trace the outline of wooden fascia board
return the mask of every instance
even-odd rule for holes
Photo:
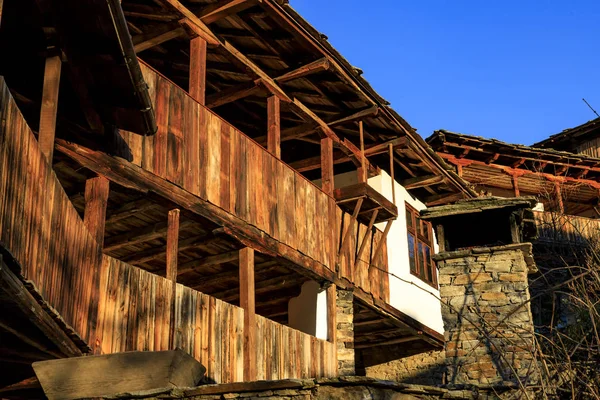
[[[137,36],[132,39],[134,43],[134,51],[137,53],[161,44],[168,41],[181,36],[185,34],[186,30],[181,26],[171,27],[171,29],[158,33],[153,32],[150,34],[144,34]]]

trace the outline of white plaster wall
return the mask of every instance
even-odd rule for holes
[[[288,323],[290,327],[314,336],[320,339],[327,340],[327,323],[328,319],[327,310],[327,294],[326,290],[321,289],[319,284],[314,281],[307,281],[302,286],[300,296],[290,299],[288,306]]]
[[[393,223],[387,238],[389,272],[400,278],[389,275],[390,291],[390,304],[402,312],[440,333],[444,334],[439,297],[439,291],[410,273],[405,207],[405,202],[420,211],[426,207],[423,203],[410,195],[399,183],[395,182],[396,205],[398,208],[399,216]],[[383,170],[380,176],[368,179],[369,185],[380,193],[391,202],[392,197],[391,177]],[[334,187],[338,188],[358,183],[357,171],[334,175]],[[438,245],[434,238],[434,252],[438,253]],[[383,231],[386,223],[375,225]],[[319,186],[320,179],[313,182]]]
[[[422,202],[413,197],[398,183],[394,181],[395,187],[396,204],[399,213],[398,217],[393,223],[387,238],[389,272],[402,279],[398,279],[390,275],[390,304],[409,316],[442,334],[444,333],[439,299],[439,291],[410,273],[408,245],[407,230],[405,210],[405,202],[419,211],[426,208]],[[392,194],[391,177],[383,170],[381,175],[368,180],[369,185],[392,202]],[[434,239],[434,253],[438,252],[438,244]],[[376,226],[382,231],[385,227],[385,223]]]

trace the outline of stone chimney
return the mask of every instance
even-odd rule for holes
[[[447,384],[521,384],[528,385],[536,382],[539,375],[534,359],[535,349],[533,321],[529,303],[528,274],[536,269],[532,255],[532,244],[525,241],[536,238],[536,229],[531,210],[536,201],[531,198],[515,198],[507,199],[490,197],[461,201],[456,204],[432,208],[422,212],[422,218],[433,222],[441,251],[434,257],[439,269],[439,282],[445,333],[446,375]]]

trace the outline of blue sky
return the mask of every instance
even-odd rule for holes
[[[290,0],[290,4],[318,30],[328,36],[329,40],[353,65],[362,69],[367,80],[422,136],[427,137],[436,129],[444,129],[517,143],[529,144],[596,117],[581,99],[585,98],[600,113],[600,1],[596,0],[478,0]]]

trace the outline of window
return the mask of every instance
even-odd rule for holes
[[[408,239],[409,259],[410,270],[412,274],[434,287],[437,288],[437,277],[435,265],[431,258],[433,251],[433,236],[431,223],[424,221],[419,218],[419,212],[406,203],[406,212]]]

